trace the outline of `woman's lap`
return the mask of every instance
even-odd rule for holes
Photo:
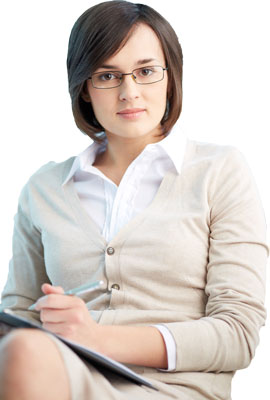
[[[69,385],[69,391],[71,394],[71,400],[93,400],[98,399],[122,400],[126,399],[147,400],[163,400],[167,399],[194,400],[204,400],[212,398],[185,384],[181,385],[171,384],[165,383],[151,377],[147,376],[148,374],[143,373],[145,378],[151,382],[158,390],[158,391],[145,386],[141,386],[134,383],[107,370],[101,372],[89,362],[84,361],[60,340],[51,334],[38,331],[38,332],[47,336],[54,343],[55,347],[58,351],[59,359],[61,367],[64,366],[63,372],[66,372],[67,378],[65,385]],[[136,366],[135,371],[140,374],[146,369]],[[64,363],[61,365],[61,358]],[[1,345],[3,340],[0,340]]]

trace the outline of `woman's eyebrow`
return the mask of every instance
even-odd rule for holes
[[[147,64],[148,63],[154,61],[158,61],[157,59],[151,58],[144,58],[146,59],[141,59],[136,62],[135,65]],[[120,69],[120,67],[118,66],[106,64],[103,65],[99,67],[101,68],[108,69]]]

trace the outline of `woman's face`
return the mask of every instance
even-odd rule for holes
[[[122,84],[119,87],[107,89],[97,89],[92,86],[91,80],[87,80],[87,88],[90,99],[96,118],[106,131],[107,135],[116,135],[127,138],[133,138],[146,135],[152,137],[160,134],[160,122],[164,114],[166,106],[168,80],[166,71],[164,71],[164,79],[156,83],[145,85],[138,84],[133,80],[131,75],[123,76]],[[118,71],[124,73],[128,73],[137,68],[146,66],[157,65],[165,68],[166,64],[162,48],[159,39],[151,28],[145,24],[140,24],[135,30],[125,45],[118,53],[107,59],[104,65],[111,66],[108,68],[101,67],[94,72],[99,72]],[[140,109],[141,111],[133,113],[122,113],[128,110]]]

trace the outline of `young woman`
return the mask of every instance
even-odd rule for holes
[[[90,8],[76,21],[70,36],[67,63],[73,114],[78,128],[93,139],[93,143],[82,153],[61,163],[49,163],[39,169],[29,180],[22,191],[14,225],[13,252],[8,279],[2,295],[1,308],[9,308],[19,315],[40,321],[46,329],[89,347],[129,366],[155,384],[159,392],[98,370],[80,358],[55,337],[40,331],[19,329],[8,334],[0,342],[0,399],[62,399],[161,399],[230,400],[231,380],[236,370],[248,366],[258,345],[259,330],[265,320],[264,296],[265,270],[268,248],[266,244],[264,215],[253,178],[240,152],[233,147],[196,142],[184,139],[177,125],[182,105],[182,51],[175,32],[164,18],[148,6],[121,1],[109,1]],[[104,281],[100,288],[81,297],[64,295],[64,291],[100,280]],[[29,311],[28,306],[37,301],[35,311]]]

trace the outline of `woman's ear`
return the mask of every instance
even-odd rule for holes
[[[85,82],[82,89],[81,94],[82,99],[86,102],[91,102],[91,100],[87,87],[87,82]]]

